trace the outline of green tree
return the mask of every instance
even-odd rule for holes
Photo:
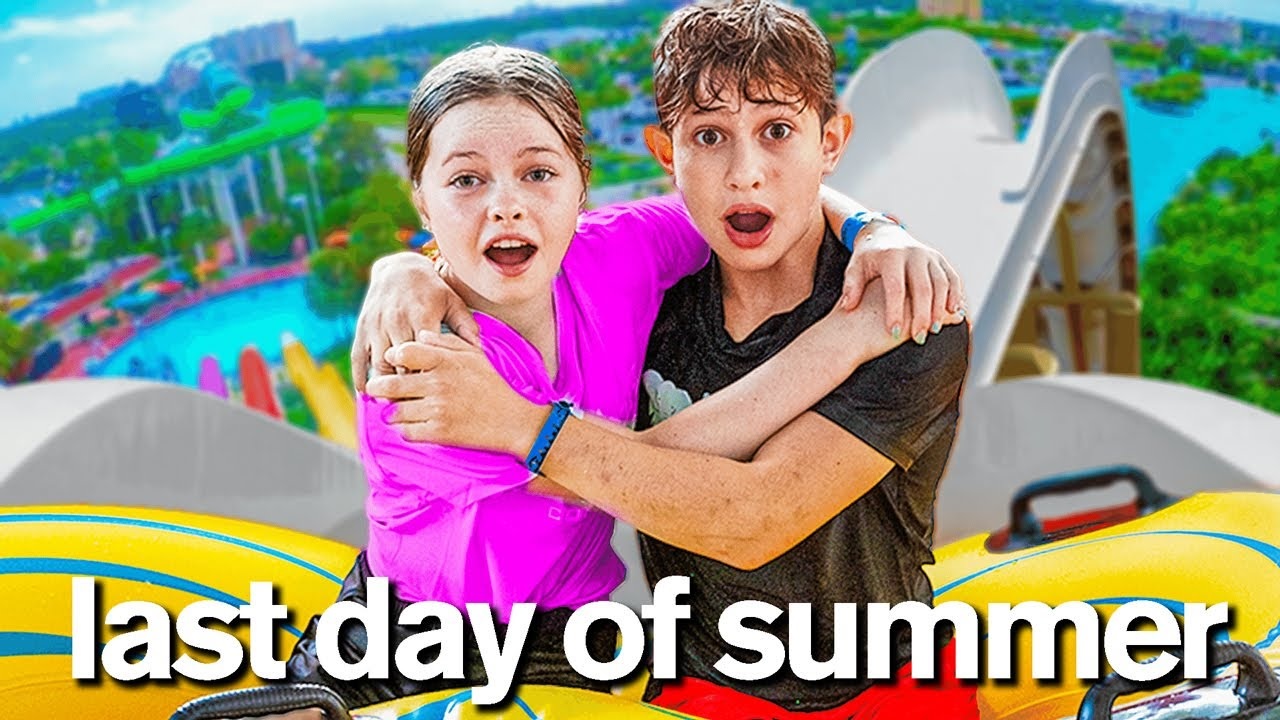
[[[418,226],[420,222],[417,212],[410,199],[411,190],[408,184],[392,173],[378,172],[371,177],[365,186],[355,191],[350,197],[350,207],[347,221],[354,222],[364,215],[372,213],[381,213],[389,217],[395,226],[401,228],[413,228]]]
[[[128,167],[146,164],[154,160],[159,147],[160,137],[156,133],[148,132],[132,128],[122,128],[113,134],[113,147],[117,161],[120,166]]]
[[[372,88],[385,88],[395,86],[398,74],[396,67],[387,57],[375,57],[366,61],[364,65],[364,71]]]
[[[321,67],[306,67],[298,69],[290,89],[296,94],[319,99],[323,98],[328,83],[327,72]]]
[[[38,291],[47,291],[80,275],[86,267],[85,261],[71,256],[65,252],[49,253],[45,260],[28,263],[23,269],[20,284],[27,289]]]
[[[62,253],[70,250],[73,237],[74,223],[65,217],[58,217],[44,224],[39,230],[42,243],[50,253]]]
[[[360,279],[354,256],[344,248],[323,248],[311,254],[308,259],[308,273],[304,290],[309,306],[318,314],[324,317],[345,317],[357,314],[365,289],[365,282]]]
[[[123,193],[115,193],[94,208],[93,213],[102,231],[94,245],[91,255],[96,259],[111,259],[135,253],[140,249],[132,230],[131,223],[137,208],[136,202],[131,201],[131,197]]]
[[[367,282],[371,266],[378,258],[405,249],[397,237],[398,228],[389,216],[381,212],[372,212],[360,216],[352,226],[348,247],[348,251],[353,254],[361,282]]]
[[[326,198],[345,194],[363,185],[372,173],[386,167],[382,144],[372,124],[347,117],[337,117],[328,124],[317,147],[318,160],[316,170],[322,193]]]
[[[16,380],[15,373],[20,367],[48,338],[48,331],[42,324],[22,325],[11,319],[8,315],[0,313],[0,380]]]
[[[248,240],[251,251],[256,259],[271,261],[277,261],[289,257],[293,236],[291,229],[286,223],[274,219],[263,223],[253,230]]]
[[[31,262],[32,252],[30,247],[22,241],[10,235],[0,233],[0,288],[11,288],[16,287],[26,265]]]
[[[210,256],[214,244],[227,234],[227,228],[222,222],[202,212],[197,212],[184,216],[173,239],[173,249],[188,259],[194,261],[196,257],[196,247],[202,247],[206,257]]]
[[[1181,33],[1171,38],[1165,47],[1162,60],[1172,67],[1183,67],[1184,61],[1195,57],[1197,48],[1189,36]]]
[[[342,66],[335,84],[335,89],[349,98],[353,101],[357,101],[371,89],[373,82],[365,63],[358,60],[350,60]]]

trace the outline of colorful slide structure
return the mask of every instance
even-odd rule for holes
[[[239,355],[239,371],[244,405],[276,419],[284,418],[280,401],[276,392],[270,370],[261,352],[252,346],[246,346]]]
[[[285,368],[294,385],[299,389],[317,421],[317,431],[320,436],[351,449],[356,449],[354,399],[334,366],[328,363],[318,368],[304,345],[287,332],[282,338],[282,349]]]

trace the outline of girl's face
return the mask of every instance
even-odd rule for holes
[[[436,238],[438,248],[454,276],[479,297],[467,301],[482,300],[497,306],[523,303],[548,292],[574,234],[584,190],[578,165],[550,123],[526,103],[510,96],[464,102],[446,111],[431,131],[427,157],[413,200]]]

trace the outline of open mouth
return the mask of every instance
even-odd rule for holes
[[[774,218],[773,214],[763,207],[757,206],[740,206],[732,208],[724,217],[725,228],[730,240],[739,247],[746,249],[756,247],[764,243],[770,235]]]
[[[772,218],[769,214],[762,212],[740,212],[729,215],[726,220],[733,229],[741,233],[755,233],[763,230]]]
[[[527,264],[537,252],[537,247],[523,240],[515,238],[504,238],[494,241],[484,252],[485,257],[504,271],[517,271]]]

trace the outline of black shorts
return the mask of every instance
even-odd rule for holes
[[[402,641],[415,634],[441,627],[439,618],[429,617],[421,625],[407,626],[396,624],[401,613],[409,604],[397,598],[392,585],[390,601],[389,678],[383,679],[338,680],[325,672],[318,660],[315,639],[319,616],[312,618],[287,663],[286,681],[298,683],[317,683],[330,687],[340,695],[349,708],[358,708],[406,696],[451,689],[469,688],[487,683],[487,677],[473,631],[468,622],[464,635],[464,678],[421,681],[406,678],[397,671],[394,661],[396,650]],[[535,613],[512,685],[530,684],[563,686],[609,693],[611,683],[591,680],[580,675],[569,665],[563,649],[564,629],[572,612],[568,607]],[[361,623],[347,622],[342,626],[338,641],[340,655],[348,663],[358,662],[365,654],[368,639]],[[337,601],[352,601],[366,606],[366,580],[371,574],[362,551],[343,584]],[[616,630],[608,623],[594,623],[588,635],[587,644],[591,656],[602,663],[612,660],[616,649]],[[429,663],[438,656],[438,647],[426,650],[418,659]],[[504,642],[507,627],[495,622],[499,643]]]

